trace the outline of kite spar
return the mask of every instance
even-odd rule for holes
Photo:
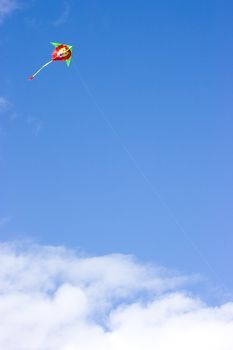
[[[55,48],[53,52],[52,53],[52,59],[44,65],[32,75],[27,79],[31,80],[43,69],[51,63],[55,61],[66,61],[67,66],[69,67],[72,57],[72,46],[55,42],[51,42],[51,43]]]

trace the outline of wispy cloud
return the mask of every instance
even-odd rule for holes
[[[0,97],[0,112],[1,112],[8,108],[10,104],[9,102],[5,97],[1,96]]]
[[[9,216],[3,216],[5,217],[0,217],[0,227],[3,226],[11,221],[11,217]]]
[[[27,124],[31,126],[32,127],[32,131],[35,136],[37,136],[41,130],[42,128],[42,122],[40,118],[33,116],[31,116],[27,118]]]
[[[138,263],[133,257],[122,255],[109,255],[97,257],[87,257],[79,256],[64,248],[35,246],[19,247],[8,244],[1,244],[0,252],[0,348],[10,350],[64,350],[69,349],[94,350],[152,350],[156,349],[163,350],[177,349],[182,350],[233,350],[233,302],[214,307],[209,306],[199,299],[179,290],[190,278],[172,274],[167,270]]]
[[[7,98],[3,96],[0,96],[0,114],[4,112],[7,116],[7,118],[11,121],[15,121],[19,116],[19,115],[14,109],[14,104]],[[6,113],[7,111],[7,115]]]
[[[60,14],[59,14],[54,18],[56,19],[51,18],[48,20],[49,19],[38,18],[34,18],[26,19],[26,22],[28,26],[34,30],[41,31],[47,31],[51,26],[57,28],[63,25],[64,25],[70,20],[71,16],[71,7],[69,3],[65,2],[64,4],[63,2],[63,7],[61,10]]]
[[[19,8],[19,2],[16,0],[0,0],[0,23],[2,23],[4,19],[8,16],[14,11]]]
[[[62,26],[60,25],[66,24],[70,17],[70,15],[71,9],[69,4],[67,3],[64,4],[64,8],[63,10],[56,20],[53,23],[54,26],[57,27]]]

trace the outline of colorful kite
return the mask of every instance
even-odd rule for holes
[[[51,42],[51,43],[55,48],[53,52],[52,53],[52,59],[41,67],[38,71],[36,71],[33,75],[29,77],[29,80],[32,80],[40,71],[51,63],[55,61],[66,61],[67,66],[69,67],[71,61],[72,55],[72,46],[59,43],[55,42]]]

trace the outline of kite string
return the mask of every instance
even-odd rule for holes
[[[106,116],[103,110],[97,102],[91,90],[80,74],[80,70],[77,69],[76,65],[74,65],[79,74],[78,75],[81,83],[87,93],[99,112],[100,116],[112,131],[115,135],[118,141],[128,156],[137,171],[145,181],[155,197],[159,200],[160,203],[167,212],[170,218],[175,224],[187,242],[191,245],[193,249],[202,261],[216,278],[216,272],[210,263],[204,255],[199,247],[193,240],[184,228],[174,213],[156,189],[148,177],[142,169],[138,163],[135,157],[122,140],[121,136],[117,130]]]
[[[32,75],[29,77],[30,80],[34,78],[39,72],[51,63],[53,62],[53,59],[51,60],[45,64]]]

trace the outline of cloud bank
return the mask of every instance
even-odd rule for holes
[[[177,276],[164,269],[138,263],[133,257],[122,255],[109,255],[97,257],[87,257],[76,254],[64,248],[36,246],[21,246],[6,244],[0,244],[0,349],[15,350],[117,350],[188,350],[233,350],[233,303],[227,303],[217,307],[211,307],[183,290],[185,284],[190,280],[186,277]]]

